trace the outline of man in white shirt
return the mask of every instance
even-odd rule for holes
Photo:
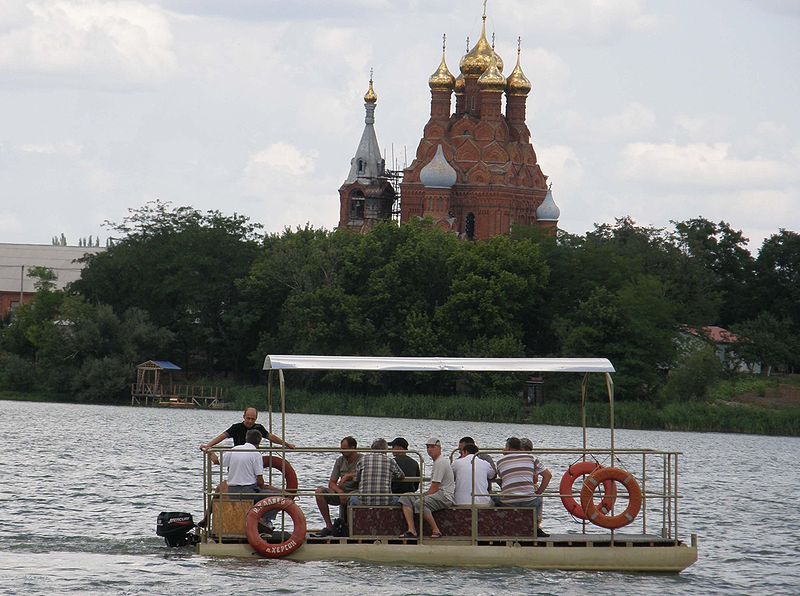
[[[433,517],[432,512],[453,506],[454,498],[455,482],[452,468],[446,459],[442,457],[441,441],[436,437],[431,437],[426,443],[427,452],[433,461],[430,486],[424,497],[423,518],[432,529],[431,538],[439,538],[442,534]],[[407,538],[417,538],[415,519],[422,505],[419,495],[409,495],[402,495],[399,499],[407,526],[407,530],[402,537]]]
[[[489,481],[495,477],[495,473],[491,465],[485,460],[477,456],[479,449],[474,443],[468,443],[463,445],[460,458],[453,461],[452,466],[455,477],[455,486],[454,501],[456,505],[484,505],[491,505],[492,501],[489,495]]]
[[[264,470],[262,453],[257,450],[263,437],[258,430],[251,429],[246,432],[246,440],[244,444],[233,447],[230,451],[221,453],[219,459],[213,452],[209,452],[213,463],[228,466],[227,483],[227,491],[228,495],[237,494],[253,494],[253,497],[240,497],[244,499],[252,498],[254,502],[261,499],[260,493],[279,493],[280,491],[266,484],[263,477]],[[275,510],[264,515],[267,525],[271,525],[279,511]]]

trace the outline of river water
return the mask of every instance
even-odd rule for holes
[[[616,431],[617,447],[680,450],[681,538],[699,534],[699,561],[680,575],[659,575],[495,569],[490,570],[417,568],[349,562],[298,563],[284,560],[235,560],[200,557],[188,549],[168,549],[154,531],[159,511],[189,511],[199,518],[202,508],[199,446],[242,418],[237,412],[178,410],[0,401],[0,430],[5,443],[2,455],[4,475],[0,488],[0,594],[71,593],[149,593],[194,594],[257,591],[368,594],[582,594],[587,592],[632,594],[725,593],[800,594],[800,515],[797,510],[799,439],[723,434]],[[575,447],[580,445],[580,428],[448,421],[345,417],[292,414],[287,417],[287,438],[298,445],[337,445],[342,436],[352,433],[365,447],[376,437],[404,436],[420,449],[430,435],[440,436],[448,449],[463,435],[473,435],[481,445],[499,446],[511,435],[532,437],[536,447]],[[325,483],[333,457],[291,456],[303,489]],[[578,530],[557,501],[546,502],[544,528],[557,532]],[[321,520],[310,497],[300,500],[312,529]],[[607,447],[608,431],[590,433],[591,445]],[[563,469],[552,465],[556,487]]]

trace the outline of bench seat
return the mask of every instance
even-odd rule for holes
[[[535,536],[535,509],[479,507],[474,511],[477,515],[478,533],[479,538],[495,539],[528,538]],[[395,538],[407,530],[400,505],[373,506],[359,505],[349,507],[350,534],[351,538]],[[471,537],[472,521],[472,510],[470,506],[455,506],[432,513],[444,537]],[[425,523],[424,534],[430,534],[430,528]]]

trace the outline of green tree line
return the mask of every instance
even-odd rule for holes
[[[711,382],[727,373],[710,347],[687,338],[683,328],[720,325],[739,335],[735,351],[744,361],[762,363],[765,371],[797,369],[800,349],[800,234],[783,229],[766,239],[755,257],[747,250],[747,239],[727,223],[696,219],[672,223],[670,230],[639,226],[629,218],[598,226],[583,235],[549,235],[536,228],[515,228],[511,234],[477,242],[464,242],[421,219],[400,226],[387,222],[364,234],[304,227],[266,235],[245,217],[154,202],[132,211],[120,224],[111,224],[116,241],[104,252],[87,256],[81,278],[63,291],[54,289],[51,271],[34,270],[38,291],[33,302],[18,309],[0,326],[0,389],[48,391],[93,401],[115,401],[125,397],[136,364],[148,359],[170,359],[194,376],[255,382],[266,353],[422,356],[529,357],[608,357],[616,365],[617,396],[628,400],[703,399]],[[298,375],[304,384],[335,390],[446,393],[464,388],[474,392],[522,387],[520,377],[332,373]]]

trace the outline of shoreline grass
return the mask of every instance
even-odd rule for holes
[[[494,395],[477,398],[467,396],[397,395],[366,396],[344,393],[313,392],[301,389],[287,389],[287,411],[299,413],[407,418],[418,418],[421,412],[428,419],[505,422],[568,426],[581,426],[580,407],[578,403],[553,402],[534,407],[525,405],[520,397],[513,395]],[[800,407],[770,408],[718,400],[709,402],[672,402],[661,404],[638,402],[615,401],[615,426],[620,429],[739,433],[775,436],[800,436]],[[264,406],[267,394],[263,387],[249,387],[232,390],[231,397],[238,409],[253,404]],[[597,401],[587,403],[587,426],[608,427],[608,404]],[[277,407],[274,395],[273,410]]]
[[[539,406],[529,406],[517,395],[491,395],[478,398],[462,395],[441,396],[393,394],[374,396],[293,389],[287,389],[287,412],[300,413],[405,418],[417,419],[422,412],[427,419],[483,421],[569,426],[580,426],[580,407],[578,403],[552,402]],[[662,404],[615,401],[615,427],[620,429],[739,433],[773,436],[800,436],[800,406],[776,408],[726,401],[736,395],[727,388],[721,388],[711,402],[670,402]],[[262,386],[230,386],[229,409],[237,410],[251,404],[266,410],[266,389]],[[0,391],[0,400],[77,403],[66,396],[32,392]],[[587,425],[591,427],[608,427],[608,404],[597,401],[587,403]],[[277,396],[273,395],[273,410],[279,409]],[[745,392],[759,387],[747,384]]]

